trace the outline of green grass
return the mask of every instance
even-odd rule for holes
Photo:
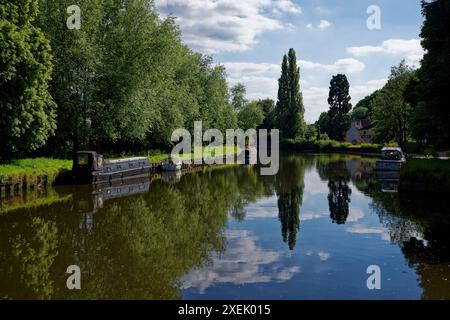
[[[35,177],[45,175],[49,178],[49,182],[52,182],[59,172],[66,170],[71,170],[72,164],[72,160],[64,160],[48,158],[37,158],[35,159],[22,159],[10,161],[9,163],[4,164],[0,164],[0,182],[19,182],[25,177],[30,180],[34,179]],[[171,155],[167,153],[155,153],[148,156],[151,162],[160,162],[168,158]],[[224,145],[223,152],[224,155],[229,155],[239,153],[239,148],[234,146],[229,147]],[[191,153],[189,154],[184,154],[179,158],[186,159],[197,157],[201,157],[201,154],[197,155]],[[205,152],[208,148],[203,146],[202,151]],[[108,159],[121,158],[119,157],[111,157]]]
[[[432,159],[410,159],[402,167],[400,173],[400,187],[404,190],[423,192],[444,193],[450,193],[450,160]]]
[[[10,161],[9,163],[3,164],[0,165],[0,181],[7,181],[21,179],[26,176],[29,179],[37,176],[44,175],[53,178],[62,170],[70,170],[72,166],[72,160],[63,160],[47,158],[37,158],[35,159],[23,159]]]
[[[158,154],[150,155],[148,159],[152,162],[159,162],[163,161],[171,155],[167,153],[161,153],[163,154]],[[235,146],[224,146],[222,151],[224,156],[229,155],[235,154],[239,153],[239,148]],[[184,154],[179,156],[180,160],[190,159],[201,158],[202,154],[200,153],[195,155],[192,151],[192,153]],[[202,153],[208,152],[208,147],[203,147],[202,149]]]
[[[406,162],[402,167],[401,171],[405,173],[428,172],[432,172],[436,173],[438,172],[444,174],[450,175],[450,160],[432,159],[411,159]]]
[[[302,151],[325,152],[350,152],[373,153],[380,153],[383,145],[375,144],[364,143],[355,145],[347,142],[341,142],[333,140],[315,140],[311,141],[303,140],[298,141],[290,139],[282,141],[281,145],[283,149],[295,151]]]

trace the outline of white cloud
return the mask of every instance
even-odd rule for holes
[[[293,14],[298,15],[302,13],[302,11],[301,7],[300,7],[291,1],[289,0],[279,0],[277,1],[273,1],[272,6],[276,9],[281,10],[279,11]]]
[[[290,0],[249,0],[245,1],[239,0],[156,0],[156,7],[163,16],[171,14],[177,17],[177,22],[180,26],[184,41],[193,49],[209,54],[223,52],[239,52],[248,50],[258,42],[259,36],[268,31],[278,30],[291,27],[284,25],[282,21],[274,17],[285,14],[301,14],[301,8]]]
[[[388,79],[381,79],[377,80],[371,80],[366,83],[367,84],[350,86],[350,94],[352,98],[353,107],[354,106],[361,100],[375,91],[382,88],[386,83],[387,83]]]
[[[381,45],[373,46],[369,45],[352,47],[347,48],[347,52],[355,57],[366,57],[370,55],[377,54],[383,54],[400,57],[405,59],[407,63],[412,66],[418,66],[425,52],[420,43],[420,39],[402,40],[404,39],[389,39],[384,41],[383,41]]]
[[[320,20],[316,28],[312,23],[308,23],[306,26],[308,29],[313,30],[324,30],[329,28],[333,25],[330,21],[321,19],[323,20]]]
[[[300,272],[300,266],[280,267],[278,262],[282,257],[281,252],[262,249],[255,244],[257,239],[246,230],[228,230],[225,235],[227,240],[227,247],[225,252],[221,254],[217,254],[212,257],[213,262],[209,266],[192,271],[181,279],[183,285],[183,289],[192,288],[196,288],[201,295],[209,287],[216,284],[230,283],[240,285],[254,283],[262,283],[274,281],[283,282],[292,278],[296,273]]]
[[[343,58],[345,59],[340,59],[334,62],[334,64],[323,64],[305,60],[299,60],[299,66],[307,70],[311,70],[316,69],[325,71],[329,73],[344,73],[348,74],[362,72],[365,68],[365,64],[360,61],[353,58]]]
[[[321,31],[322,30],[326,29],[332,26],[332,23],[326,20],[320,20],[320,22],[318,27]]]
[[[302,74],[301,86],[305,107],[305,119],[309,122],[313,122],[317,120],[321,112],[328,110],[328,87],[310,87],[304,77],[305,73],[312,71],[317,71],[322,72],[325,77],[329,78],[332,74],[341,73],[350,74],[362,72],[365,68],[365,64],[354,58],[337,59],[333,64],[326,64],[303,60],[298,61]],[[276,99],[278,88],[278,79],[280,75],[281,69],[280,65],[271,63],[230,62],[223,62],[228,76],[228,81],[231,86],[237,83],[243,83],[247,88],[247,97],[250,99],[258,99],[269,98]],[[362,85],[351,87],[351,94],[356,94],[352,101],[358,101],[377,89],[381,88],[385,84],[385,79],[374,80]]]

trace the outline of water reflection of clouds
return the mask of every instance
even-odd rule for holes
[[[248,205],[245,209],[246,213],[246,219],[249,220],[261,218],[278,218],[277,196],[270,197],[259,199],[256,203]]]
[[[390,241],[390,237],[388,229],[381,227],[368,227],[361,225],[358,224],[353,226],[346,229],[347,232],[357,234],[379,234],[381,235],[381,239],[386,241]]]
[[[306,211],[308,212],[301,213],[300,216],[301,221],[305,221],[318,219],[325,218],[329,219],[329,215],[330,215],[329,211],[316,213],[311,211]],[[346,222],[356,222],[364,218],[364,212],[361,208],[355,207],[350,207],[349,210],[349,214],[347,218]]]
[[[305,173],[305,194],[313,195],[322,194],[329,194],[328,181],[322,181],[318,173],[315,169],[311,169],[313,170],[307,170]]]
[[[300,266],[281,266],[278,262],[284,257],[282,252],[270,250],[265,250],[256,245],[257,237],[251,235],[250,231],[244,230],[228,230],[226,233],[227,247],[225,252],[221,254],[216,254],[212,257],[213,263],[205,268],[193,270],[181,279],[183,285],[183,289],[196,288],[200,294],[204,294],[205,290],[214,285],[219,284],[229,283],[237,285],[257,283],[265,283],[274,281],[279,282],[289,281],[296,273],[300,272]]]

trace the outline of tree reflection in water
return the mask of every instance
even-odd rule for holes
[[[3,212],[0,217],[0,297],[10,299],[181,299],[182,278],[192,270],[211,265],[211,254],[224,252],[227,223],[230,216],[239,221],[245,221],[247,207],[262,197],[276,196],[282,239],[292,251],[297,245],[297,239],[300,228],[300,208],[303,201],[305,170],[313,165],[321,178],[328,186],[328,202],[331,220],[339,225],[348,222],[349,208],[351,193],[350,182],[368,198],[371,210],[379,216],[382,225],[386,227],[391,241],[399,245],[409,265],[417,271],[424,298],[450,298],[449,282],[442,279],[450,279],[450,222],[448,205],[444,199],[427,198],[421,195],[405,196],[380,192],[380,186],[371,173],[373,161],[343,155],[323,156],[290,155],[281,157],[280,170],[276,176],[259,176],[259,169],[245,169],[240,166],[184,175],[177,184],[166,184],[159,180],[152,182],[149,191],[141,194],[102,201],[92,194],[92,189],[77,187],[72,190],[58,192],[71,195],[51,204]],[[68,265],[79,265],[82,272],[82,291],[69,291],[66,287]],[[248,234],[248,238],[255,242],[256,238]]]
[[[300,207],[302,203],[304,188],[305,161],[302,157],[289,156],[281,159],[279,171],[276,177],[275,187],[278,198],[278,214],[281,225],[281,229],[283,241],[287,243],[291,251],[296,247],[297,236],[300,226]]]
[[[346,166],[346,162],[341,159],[338,161],[333,161],[333,158],[329,159],[324,158],[325,161],[318,161],[318,168],[321,179],[328,180],[328,186],[329,190],[328,199],[330,217],[333,223],[342,224],[346,223],[349,213],[349,207],[351,191],[349,186],[350,178],[350,174]]]

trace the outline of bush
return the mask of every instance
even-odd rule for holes
[[[414,153],[417,154],[422,153],[423,149],[423,147],[421,144],[414,142],[407,142],[402,145],[402,150],[406,153],[410,154]]]
[[[308,140],[299,140],[287,139],[281,142],[282,149],[304,152],[308,151],[313,152],[352,152],[375,153],[380,153],[382,145],[365,143],[365,144],[354,145],[350,143],[346,142],[341,142],[333,140],[320,140],[316,141]]]
[[[424,153],[425,157],[430,158],[434,158],[438,157],[438,155],[434,148],[435,147],[429,147],[424,150]]]

